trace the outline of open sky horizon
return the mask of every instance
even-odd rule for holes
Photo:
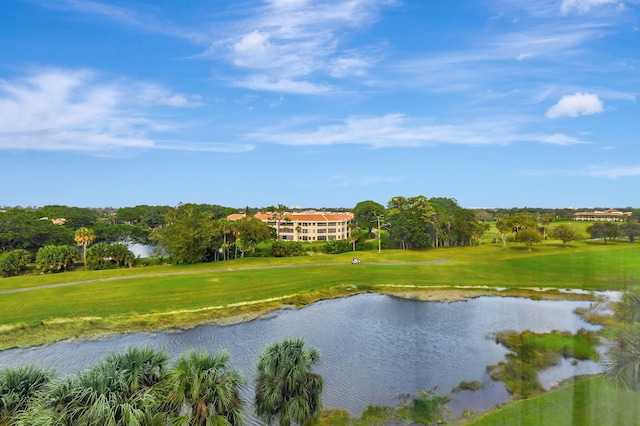
[[[455,198],[462,207],[639,207],[637,192],[640,175],[640,0],[483,0],[450,2],[405,0],[259,0],[174,2],[166,0],[6,0],[0,10],[0,164],[3,178],[0,206],[39,206],[57,204],[85,207],[119,207],[141,205],[176,205],[180,202],[208,203],[234,207],[278,205],[313,207],[348,207],[367,199],[384,204],[395,195]]]

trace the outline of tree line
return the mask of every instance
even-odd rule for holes
[[[79,425],[129,426],[182,425],[202,426],[209,425],[242,425],[248,405],[241,397],[241,390],[246,384],[245,378],[230,366],[230,355],[225,351],[214,353],[190,351],[180,356],[173,366],[169,367],[169,359],[164,351],[145,348],[129,348],[123,353],[110,353],[98,364],[72,376],[56,378],[54,371],[38,368],[31,365],[0,371],[0,424],[20,426]],[[303,339],[286,339],[267,346],[258,359],[256,366],[253,407],[258,417],[268,424],[275,423],[282,426],[310,424],[322,408],[323,378],[311,370],[320,360],[320,353],[312,348],[306,348]]]
[[[440,197],[429,198],[421,195],[412,197],[395,196],[388,202],[386,207],[374,201],[368,200],[359,202],[353,210],[355,222],[359,228],[367,229],[370,239],[374,230],[379,234],[383,229],[389,238],[383,243],[386,248],[416,249],[431,247],[441,247],[461,245],[471,245],[480,239],[485,232],[489,229],[489,225],[481,222],[472,210],[460,207],[455,199]],[[382,239],[382,234],[377,237]]]
[[[156,257],[176,263],[193,263],[233,259],[255,253],[259,244],[271,242],[271,256],[305,255],[307,246],[301,243],[277,241],[277,231],[251,215],[259,209],[244,208],[246,215],[242,220],[228,221],[226,216],[239,210],[218,205],[182,203],[175,207],[142,205],[117,209],[94,209],[60,206],[46,206],[40,209],[13,208],[0,212],[0,254],[0,274],[7,276],[22,274],[33,260],[39,272],[58,272],[72,269],[79,259],[76,247],[81,247],[82,261],[87,270],[133,265],[136,259],[126,246],[133,243],[158,245]],[[412,197],[395,196],[384,206],[372,200],[360,201],[353,209],[354,217],[349,240],[329,241],[322,250],[331,254],[373,248],[368,239],[377,238],[379,248],[417,249],[469,245],[478,243],[491,226],[486,220],[494,220],[504,247],[511,236],[530,247],[549,236],[566,243],[586,238],[569,225],[557,225],[548,233],[549,223],[563,219],[553,214],[558,209],[495,209],[491,216],[485,210],[461,208],[454,198],[436,197],[430,198],[420,195]],[[604,244],[619,237],[628,237],[632,243],[640,233],[640,226],[634,216],[625,223],[595,222],[586,230],[592,238],[604,239]],[[287,214],[285,205],[264,208],[275,216]]]

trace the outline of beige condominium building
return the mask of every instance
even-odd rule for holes
[[[324,212],[309,211],[298,213],[296,212],[286,213],[279,219],[275,218],[273,214],[267,213],[258,213],[253,216],[261,220],[275,229],[278,235],[278,239],[288,241],[325,241],[349,239],[351,230],[349,226],[353,219],[353,213],[349,212]],[[232,214],[227,217],[228,220],[238,220],[245,217],[245,214]]]
[[[626,218],[631,216],[633,212],[623,212],[613,209],[610,209],[602,211],[590,211],[576,212],[574,215],[574,220],[579,221],[597,221],[620,222],[624,222]]]

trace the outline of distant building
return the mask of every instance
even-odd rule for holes
[[[269,213],[258,213],[253,216],[266,223],[277,231],[278,239],[288,241],[325,241],[349,239],[351,230],[349,226],[353,219],[353,213],[349,212],[340,212],[342,213],[308,211],[300,213],[285,213],[283,219],[278,221]],[[232,214],[226,218],[232,221],[244,218],[246,214]]]
[[[66,219],[64,218],[59,218],[55,219],[51,219],[51,222],[56,225],[63,225],[66,223]],[[43,217],[38,220],[49,220],[49,218],[47,217]]]
[[[613,209],[609,209],[604,211],[578,212],[574,213],[574,220],[579,221],[596,221],[619,222],[624,222],[626,218],[631,216],[633,212],[623,212]]]

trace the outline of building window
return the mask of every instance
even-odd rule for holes
[[[317,240],[320,241],[326,241],[326,236],[318,236]]]

